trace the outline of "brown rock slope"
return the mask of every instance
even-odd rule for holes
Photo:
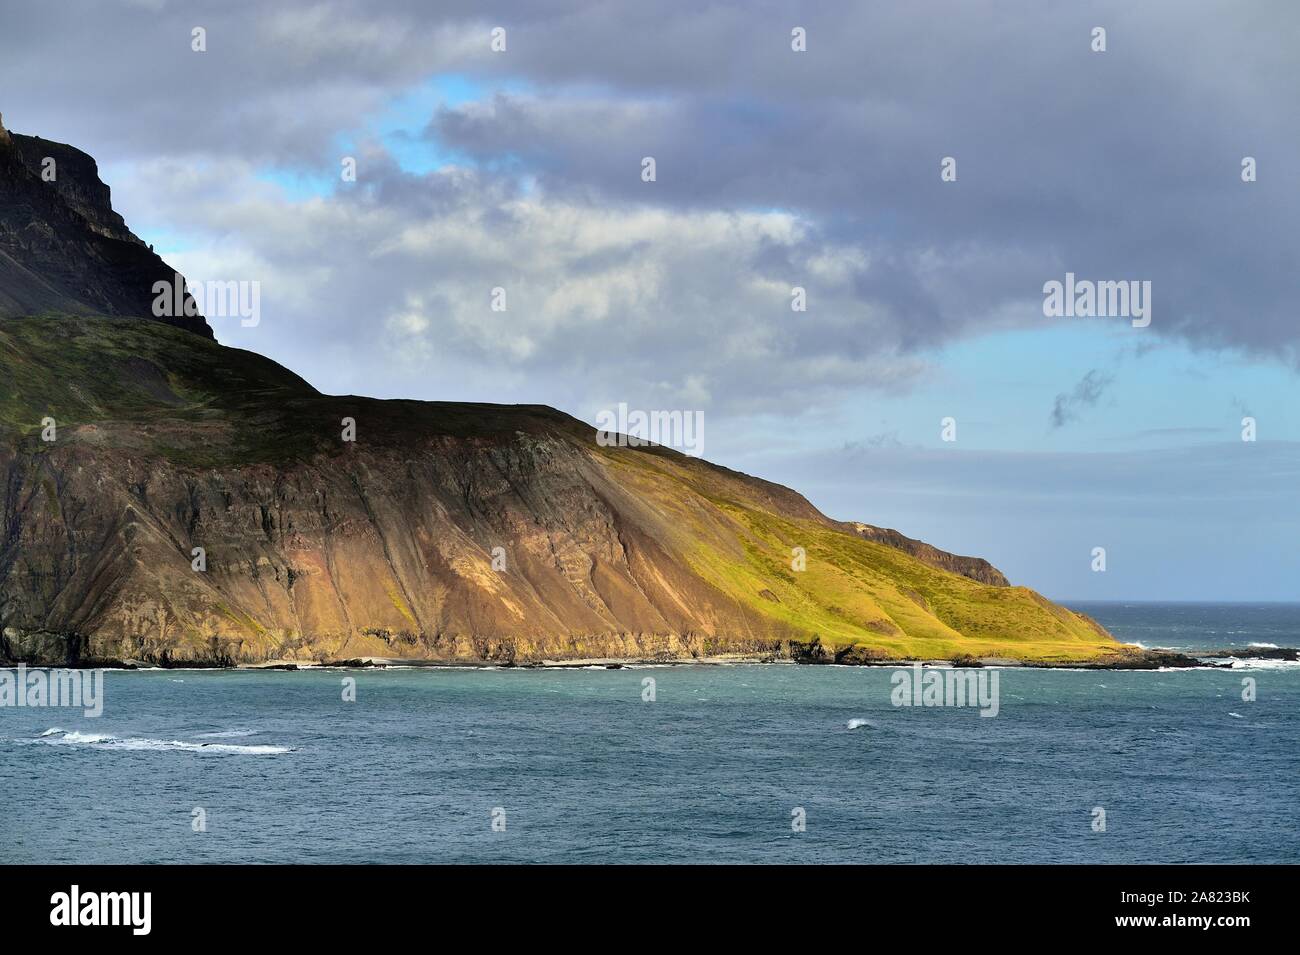
[[[546,658],[683,656],[729,652],[800,654],[815,640],[829,658],[997,656],[1037,660],[1082,660],[1112,655],[1118,647],[1098,625],[1024,588],[1007,586],[987,563],[945,554],[892,532],[831,521],[789,489],[658,448],[600,448],[590,427],[550,408],[409,402],[323,396],[274,362],[162,324],[67,317],[0,321],[0,521],[0,658],[46,663],[111,659],[216,663],[376,656],[524,662]],[[356,419],[356,443],[340,440],[345,416]],[[193,548],[205,548],[207,571],[192,570]],[[55,441],[42,440],[41,420],[56,420]],[[806,571],[791,564],[797,546],[807,553]]]

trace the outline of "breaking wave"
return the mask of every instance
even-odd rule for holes
[[[106,734],[83,733],[78,731],[66,731],[60,728],[51,728],[30,739],[17,742],[43,743],[51,745],[80,745],[109,750],[146,751],[178,751],[210,753],[257,755],[278,755],[294,751],[291,747],[268,745],[247,745],[216,743],[204,743],[146,738],[118,737]]]
[[[1272,669],[1291,669],[1300,668],[1300,661],[1286,660],[1277,660],[1257,658],[1236,658],[1231,661],[1231,669],[1257,670]]]

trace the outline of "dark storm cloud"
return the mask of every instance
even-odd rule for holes
[[[917,347],[989,320],[1003,303],[1041,298],[1041,283],[1073,270],[1080,278],[1152,280],[1155,329],[1211,345],[1237,345],[1295,360],[1297,260],[1297,124],[1282,103],[1283,89],[1300,87],[1300,8],[1287,3],[1183,5],[1172,3],[1060,5],[974,3],[944,6],[942,15],[915,5],[821,5],[797,15],[765,6],[739,23],[718,12],[695,25],[701,36],[674,47],[678,29],[645,21],[614,44],[572,24],[572,59],[557,64],[521,41],[519,55],[554,81],[600,78],[606,86],[588,97],[564,98],[549,90],[439,112],[429,135],[484,160],[510,153],[531,166],[550,189],[691,207],[726,206],[792,209],[813,219],[830,239],[888,249],[898,268],[880,267],[860,277],[861,295],[889,303],[899,322],[897,343]],[[774,41],[796,21],[808,27],[809,52],[796,55]],[[637,50],[653,49],[675,68],[652,81]],[[656,157],[660,181],[648,186],[636,176],[641,155]],[[957,159],[958,182],[939,182],[939,161],[946,155]],[[1242,183],[1240,163],[1248,155],[1260,162],[1260,181]],[[1105,54],[1089,49],[1090,29],[1100,24],[1109,32]],[[916,260],[934,255],[933,270]],[[612,44],[625,62],[607,57]]]

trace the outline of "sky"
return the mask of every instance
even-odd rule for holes
[[[190,279],[259,282],[260,322],[209,316],[219,341],[272,356],[328,393],[552,405],[591,423],[606,408],[702,413],[704,458],[794,487],[831,517],[893,527],[955,552],[987,557],[1013,580],[1060,600],[1300,600],[1300,315],[1300,113],[1300,6],[1288,0],[838,2],[521,0],[517,2],[69,0],[49,5],[0,1],[0,110],[9,129],[73,144],[93,154],[128,225]],[[1046,315],[1044,284],[1079,280],[1150,283],[1150,320]]]

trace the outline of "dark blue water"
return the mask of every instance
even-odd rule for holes
[[[108,673],[104,716],[91,720],[69,709],[0,708],[0,861],[7,862],[1104,862],[1300,862],[1300,666],[1284,664],[1240,665],[1225,671],[1121,672],[1000,670],[1000,714],[982,719],[974,709],[893,707],[889,670],[791,666],[684,667],[608,670],[168,671]],[[1207,645],[1202,625],[1250,642],[1293,644],[1300,608],[1110,609],[1086,607],[1121,636],[1153,645]],[[357,679],[357,702],[342,701],[342,678]],[[1257,701],[1241,700],[1244,677],[1257,680]],[[1093,807],[1106,809],[1106,832],[1092,831]],[[206,810],[207,832],[192,831],[194,808]],[[656,680],[656,702],[642,702],[644,678]],[[806,832],[790,827],[795,807],[806,811]],[[505,809],[505,831],[491,829],[495,807]]]
[[[1070,602],[1071,608],[1089,614],[1101,622],[1119,639],[1148,647],[1192,651],[1211,649],[1244,649],[1253,646],[1300,647],[1300,604],[1216,604],[1106,603]]]

